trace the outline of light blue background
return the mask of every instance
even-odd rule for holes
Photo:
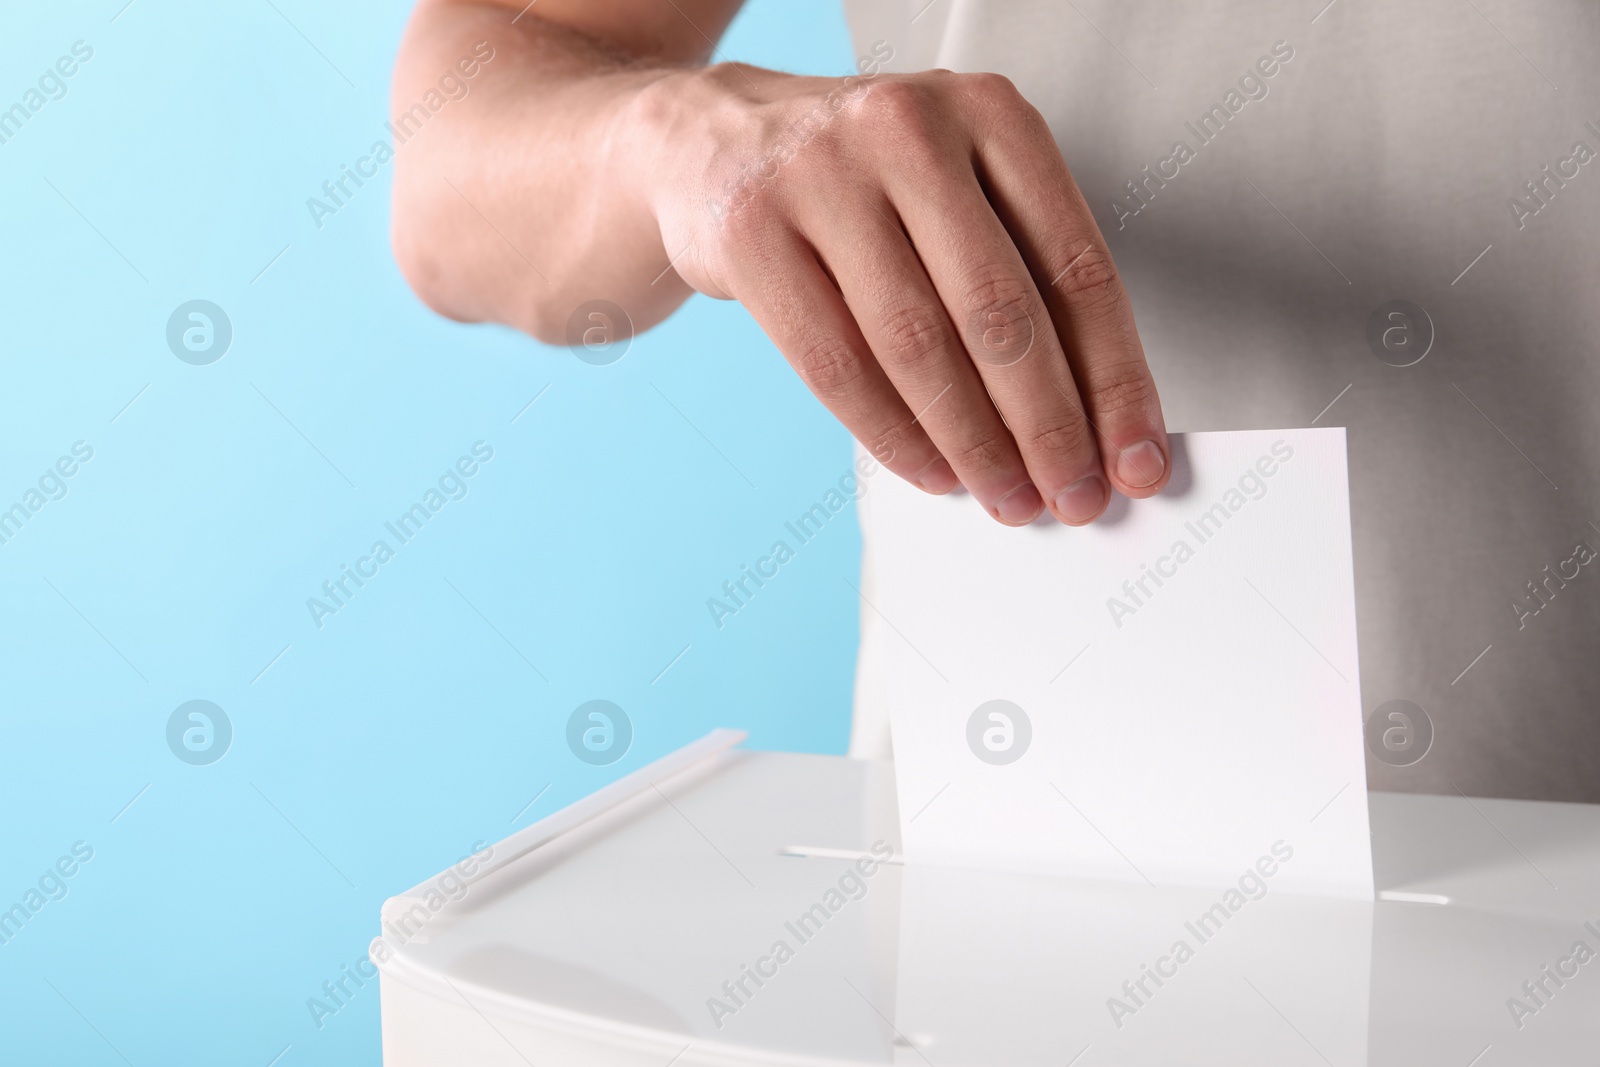
[[[15,101],[79,39],[95,54],[1,151],[4,388],[0,388],[0,508],[9,507],[78,439],[95,455],[0,551],[4,734],[0,781],[0,909],[16,901],[79,839],[95,856],[0,952],[0,1060],[22,1062],[244,1065],[360,1064],[380,1061],[376,983],[317,1029],[305,1002],[366,952],[383,898],[716,726],[746,727],[754,747],[841,752],[846,742],[856,632],[859,537],[853,513],[841,514],[719,633],[704,604],[850,468],[850,444],[739,306],[697,298],[614,365],[599,368],[500,328],[458,326],[431,315],[407,290],[387,244],[389,167],[318,231],[304,202],[383,134],[390,68],[407,11],[403,2],[184,2],[8,4],[0,37],[0,109]],[[722,45],[726,56],[789,69],[844,74],[853,63],[842,17],[832,5],[755,0]],[[320,631],[305,604],[479,439],[495,458]],[[637,730],[631,752],[609,768],[583,765],[563,745],[565,718],[579,703],[599,696],[622,704]],[[210,367],[179,362],[164,343],[168,314],[194,297],[216,301],[233,321],[232,349]],[[196,697],[219,703],[234,723],[232,750],[210,767],[182,764],[165,745],[167,716]],[[663,399],[664,393],[744,477]]]

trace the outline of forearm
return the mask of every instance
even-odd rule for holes
[[[402,271],[421,298],[438,312],[459,320],[502,322],[550,342],[564,341],[567,317],[581,302],[602,297],[624,305],[640,329],[662,319],[688,295],[691,289],[671,272],[661,276],[668,259],[648,196],[651,156],[662,138],[660,107],[641,103],[643,90],[683,66],[692,44],[662,40],[642,56],[555,22],[492,3],[431,2],[420,5],[406,31],[397,62],[392,99],[396,127],[464,58],[494,50],[467,84],[467,91],[396,149],[392,243]]]
[[[964,485],[991,517],[1026,526],[1046,507],[1062,522],[1080,526],[1104,512],[1113,489],[1136,498],[1159,492],[1170,471],[1160,407],[1127,299],[1102,236],[1042,117],[1006,79],[990,74],[886,73],[893,49],[880,42],[847,79],[803,77],[726,64],[703,67],[739,0],[540,0],[519,12],[520,0],[423,0],[407,34],[396,82],[397,113],[482,40],[496,55],[469,94],[400,150],[395,196],[395,245],[402,267],[422,298],[447,315],[507,323],[548,341],[564,342],[572,314],[593,299],[619,303],[640,330],[663,318],[692,291],[741,301],[818,397],[885,466],[933,494]]]

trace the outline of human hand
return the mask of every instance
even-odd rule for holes
[[[666,75],[638,95],[633,118],[648,125],[655,148],[637,171],[677,274],[702,294],[743,302],[813,392],[886,467],[932,494],[963,485],[998,522],[1023,526],[1047,508],[1064,524],[1084,525],[1105,510],[1111,487],[1129,497],[1149,497],[1163,486],[1171,469],[1160,405],[1125,293],[1107,247],[1042,118],[1003,76],[940,71],[839,80],[792,76],[729,63]]]

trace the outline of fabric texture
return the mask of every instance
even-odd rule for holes
[[[935,67],[1005,73],[1043,114],[1120,267],[1172,431],[1345,424],[1348,431],[1364,714],[1393,699],[1415,702],[1433,723],[1432,749],[1408,767],[1369,758],[1369,786],[1379,789],[1600,802],[1600,335],[1600,7],[1587,0],[1552,0],[1532,8],[1502,0],[1284,5],[1257,0],[1161,5],[1120,0],[846,0],[859,53],[887,41],[895,72]],[[888,726],[873,692],[893,679],[858,678],[854,752],[888,755]],[[862,642],[897,639],[863,604]],[[871,541],[867,540],[862,589],[870,595]]]

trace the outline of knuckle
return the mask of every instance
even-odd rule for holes
[[[957,471],[982,472],[994,471],[1011,462],[1013,450],[1009,437],[999,430],[978,431],[956,443],[948,457]]]
[[[863,361],[848,343],[841,338],[833,336],[821,336],[809,340],[793,359],[793,364],[800,377],[821,397],[835,397],[848,392],[862,379],[865,369]]]
[[[924,306],[908,305],[891,312],[883,318],[882,331],[886,348],[885,357],[897,367],[914,370],[925,367],[948,349],[949,337],[941,316],[935,311]]]
[[[924,73],[876,82],[852,104],[855,121],[849,127],[858,151],[880,158],[905,174],[922,176],[950,167],[964,150],[963,144],[970,139],[967,121],[952,121],[952,95],[945,87],[946,79]]]
[[[760,257],[773,237],[775,211],[768,201],[753,194],[749,199],[739,204],[739,209],[725,213],[721,219],[721,243],[731,254],[741,257]]]
[[[925,435],[909,418],[891,425],[862,443],[877,461],[886,465],[904,461],[921,454],[927,450],[927,441]]]
[[[1079,415],[1071,415],[1064,421],[1036,429],[1027,436],[1025,451],[1029,454],[1051,460],[1062,461],[1078,458],[1096,448],[1087,421]]]
[[[1072,305],[1087,308],[1111,307],[1122,299],[1122,288],[1118,272],[1110,254],[1097,243],[1091,243],[1075,254],[1054,284],[1056,291]]]
[[[894,78],[874,86],[871,95],[874,99],[875,111],[879,117],[893,124],[907,123],[914,124],[919,122],[928,107],[929,95],[925,87],[913,78]]]
[[[942,125],[938,120],[938,93],[918,79],[905,78],[885,81],[873,86],[862,101],[859,112],[869,123],[865,134],[877,139],[898,154],[912,153],[915,160],[927,161],[927,147],[938,143]]]
[[[967,303],[972,312],[983,314],[1001,314],[1009,319],[1030,316],[1033,302],[1030,282],[1016,272],[1002,268],[986,268],[978,271],[971,277],[967,285]]]
[[[1145,367],[1134,363],[1124,363],[1113,367],[1101,369],[1095,377],[1093,384],[1093,401],[1096,410],[1108,416],[1124,412],[1137,412],[1149,410],[1155,406],[1157,397],[1153,381]]]
[[[1030,280],[1008,270],[988,269],[979,272],[966,285],[968,349],[985,362],[1002,364],[1015,361],[1033,345],[1036,301]]]
[[[737,90],[747,83],[751,73],[756,72],[754,68],[746,64],[729,61],[723,61],[710,64],[704,68],[705,75],[718,85]]]
[[[999,74],[986,72],[959,75],[961,90],[959,96],[974,124],[987,132],[981,135],[985,140],[995,137],[1024,137],[1049,145],[1052,136],[1046,119],[1026,98],[1009,78]]]
[[[975,72],[960,75],[963,90],[969,97],[980,102],[1007,105],[1012,105],[1023,100],[1022,95],[1010,78],[998,73],[990,72]]]

